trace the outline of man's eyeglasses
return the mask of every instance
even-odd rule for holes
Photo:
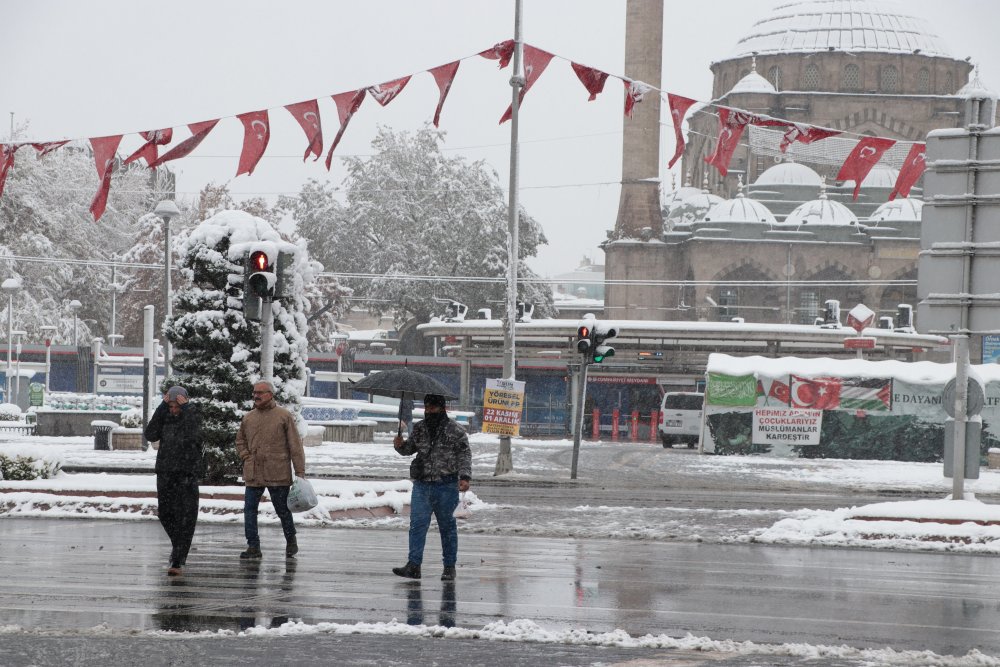
[[[254,396],[262,396],[267,394],[271,394],[273,392],[267,391],[253,391],[252,394]]]

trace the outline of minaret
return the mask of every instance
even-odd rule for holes
[[[624,118],[623,127],[622,185],[614,238],[638,238],[643,227],[652,228],[657,238],[663,225],[660,204],[659,172],[660,114],[661,101],[658,91],[651,91],[633,109],[632,118]],[[626,0],[625,74],[628,78],[661,88],[661,76],[663,16],[663,0]]]

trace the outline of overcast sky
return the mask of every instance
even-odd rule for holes
[[[20,139],[45,140],[126,134],[120,153],[140,145],[136,132],[174,126],[180,139],[188,136],[185,124],[222,117],[223,121],[191,156],[170,164],[178,174],[179,198],[193,197],[206,182],[227,183],[235,196],[295,194],[308,177],[342,182],[338,159],[328,173],[322,161],[303,164],[304,135],[283,105],[319,98],[326,145],[339,127],[331,95],[413,74],[474,54],[513,35],[513,0],[373,0],[357,1],[169,0],[6,0],[0,3],[0,63],[0,136],[7,137],[10,111],[16,125],[30,124]],[[622,88],[614,79],[593,103],[568,65],[571,60],[623,75],[625,0],[524,0],[524,41],[558,55],[526,97],[521,114],[521,202],[544,228],[550,243],[531,264],[545,276],[572,270],[585,254],[603,263],[599,244],[616,220],[621,164]],[[702,0],[688,3],[667,2],[664,31],[663,89],[706,101],[711,91],[710,62],[727,57],[739,39],[779,1]],[[474,58],[463,61],[441,117],[449,151],[492,164],[506,189],[509,160],[509,124],[496,123],[510,101],[509,70],[498,71],[496,61]],[[909,0],[905,10],[928,20],[957,58],[969,56],[982,65],[982,78],[990,87],[1000,83],[1000,42],[995,36],[1000,4],[989,0]],[[339,156],[367,154],[378,123],[400,130],[418,128],[431,119],[439,92],[430,74],[422,73],[385,109],[366,99],[336,151]],[[272,141],[253,175],[234,178],[244,130],[235,114],[269,108]],[[666,127],[660,142],[672,153],[674,137]]]

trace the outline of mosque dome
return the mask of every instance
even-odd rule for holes
[[[706,222],[733,223],[757,223],[776,224],[776,220],[771,212],[767,207],[753,199],[744,196],[741,182],[738,194],[734,199],[724,200],[715,204],[706,214],[704,220]]]
[[[736,85],[730,90],[728,94],[739,93],[777,93],[776,88],[766,79],[754,70],[752,70],[736,83]]]
[[[922,200],[910,198],[899,198],[884,203],[875,210],[870,217],[870,221],[874,223],[900,221],[919,222],[922,217],[922,210],[924,203]]]
[[[723,201],[721,197],[710,193],[707,188],[707,175],[703,189],[687,194],[683,198],[676,196],[670,206],[666,217],[668,222],[675,225],[682,224],[690,224],[702,220],[705,214],[715,205]],[[681,195],[683,191],[695,190],[688,185],[678,191],[676,195]]]
[[[754,24],[750,32],[739,40],[731,57],[743,57],[758,54],[808,53],[826,51],[912,54],[916,53],[927,56],[953,58],[946,46],[928,22],[911,14],[904,6],[877,0],[803,0],[779,5]]]
[[[857,218],[845,205],[827,198],[825,186],[823,186],[818,199],[804,203],[796,208],[787,216],[782,225],[786,227],[798,227],[804,225],[828,225],[855,226],[859,223]]]
[[[759,175],[753,186],[773,186],[788,185],[821,187],[823,181],[819,174],[807,166],[792,162],[783,162],[769,168]]]
[[[981,81],[977,70],[968,83],[959,90],[955,95],[965,98],[979,98],[998,99],[998,93],[988,87]]]
[[[876,188],[893,189],[900,173],[897,170],[882,164],[876,164],[865,178],[861,185],[862,188]]]

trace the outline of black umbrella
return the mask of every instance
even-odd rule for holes
[[[402,425],[403,399],[420,400],[427,394],[437,394],[449,399],[457,398],[448,388],[430,376],[406,368],[383,371],[371,374],[356,382],[352,382],[352,390],[374,395],[401,398],[399,414],[400,422],[399,433],[402,434]]]

